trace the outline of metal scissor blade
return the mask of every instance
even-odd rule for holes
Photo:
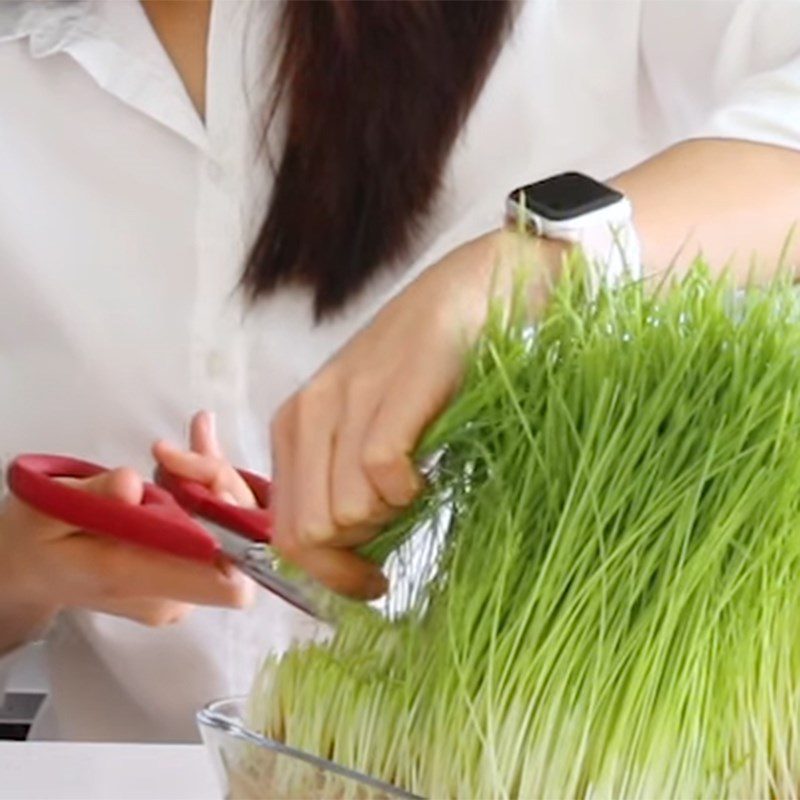
[[[274,567],[274,559],[267,544],[252,541],[210,521],[204,520],[204,525],[218,540],[225,555],[243,572],[258,584],[302,611],[322,621],[331,622],[329,615],[324,613],[320,603],[311,598],[311,593],[297,583],[279,574]]]
[[[316,603],[301,589],[294,582],[284,578],[268,566],[250,561],[235,561],[238,568],[257,583],[283,599],[300,610],[322,621],[330,621],[321,610],[320,606]]]

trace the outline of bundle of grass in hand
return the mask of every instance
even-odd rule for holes
[[[537,329],[495,321],[475,350],[460,396],[424,438],[419,456],[440,455],[429,488],[417,505],[372,547],[375,557],[406,551],[411,530],[428,528],[428,564],[415,563],[417,584],[404,592],[407,609],[388,618],[363,607],[347,611],[330,643],[301,648],[266,666],[252,696],[253,723],[269,736],[430,798],[794,798],[800,784],[800,302],[787,281],[738,295],[699,266],[683,281],[653,295],[633,284],[587,301],[584,283],[573,271],[561,281]],[[284,773],[284,791],[303,794]]]

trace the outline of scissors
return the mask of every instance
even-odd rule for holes
[[[107,471],[105,467],[70,457],[41,454],[25,454],[17,457],[8,468],[7,484],[14,495],[39,511],[93,534],[111,536],[128,543],[211,564],[223,556],[258,584],[304,612],[320,619],[328,618],[322,611],[324,588],[309,578],[302,582],[288,579],[277,572],[275,559],[269,548],[273,524],[269,510],[270,483],[265,478],[244,470],[238,472],[253,492],[260,506],[254,509],[244,508],[219,500],[208,488],[197,482],[182,479],[158,467],[154,476],[155,483],[145,483],[142,502],[135,506],[87,492],[63,482],[58,478],[88,478]]]

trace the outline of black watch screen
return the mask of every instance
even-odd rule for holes
[[[514,190],[509,194],[509,200],[529,211],[554,221],[568,220],[613,204],[623,199],[623,194],[583,174],[575,172],[566,172]]]

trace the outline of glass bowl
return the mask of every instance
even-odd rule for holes
[[[198,713],[197,720],[204,743],[211,757],[226,800],[287,800],[292,797],[307,800],[385,800],[417,797],[396,787],[315,756],[268,739],[249,729],[246,724],[246,697],[233,697],[212,702]]]

